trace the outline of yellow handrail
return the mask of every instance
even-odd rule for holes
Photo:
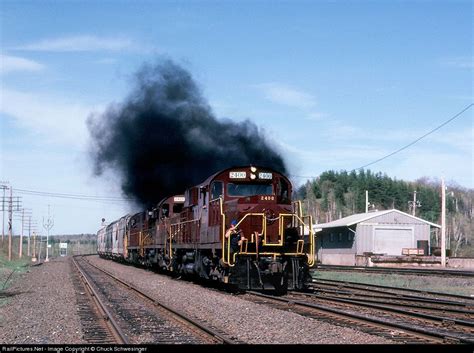
[[[266,231],[266,225],[265,218],[266,218],[264,213],[246,213],[238,222],[234,227],[238,227],[247,217],[252,216],[262,216],[262,230],[265,235]],[[224,260],[224,263],[232,267],[235,265],[235,255],[233,263],[231,263],[230,252],[230,236],[227,242],[227,264]],[[224,232],[223,238],[225,238],[225,234]]]
[[[310,267],[314,266],[315,260],[315,250],[314,233],[312,227],[312,216],[302,216],[302,212],[301,201],[294,202],[296,212],[289,214],[281,214],[278,216],[279,224],[279,238],[278,243],[267,243],[267,216],[263,213],[247,213],[237,222],[236,227],[240,225],[247,217],[255,216],[262,217],[262,231],[259,233],[263,234],[262,245],[267,246],[283,246],[284,228],[284,218],[288,217],[292,217],[297,220],[302,229],[302,234],[305,224],[305,219],[308,218],[309,240],[309,251],[305,254],[308,258],[308,264]],[[251,252],[247,252],[248,244],[248,240],[244,240],[241,244],[240,251],[235,253],[231,257],[231,251],[230,247],[231,241],[225,237],[226,229],[226,216],[224,212],[223,201],[223,197],[209,201],[211,202],[219,200],[219,209],[221,217],[222,255],[222,260],[224,264],[231,267],[235,266],[235,261],[236,257],[239,253],[251,255],[271,255],[275,257],[285,255],[304,255],[304,240],[298,240],[296,248],[296,253],[267,252],[259,253],[257,248],[255,253]],[[175,231],[179,231],[180,226],[187,223],[196,222],[196,220],[190,220],[178,223],[171,224],[169,228],[169,251],[170,261],[172,258],[172,241]],[[293,226],[297,226],[295,223]]]
[[[279,243],[269,244],[266,241],[266,215],[263,213],[249,213],[244,215],[244,217],[237,222],[236,227],[246,218],[250,216],[262,216],[262,231],[264,235],[263,244],[265,246],[283,246],[284,226],[284,217],[295,217],[303,227],[306,225],[304,219],[308,217],[309,243],[309,253],[306,253],[308,260],[308,264],[310,267],[314,266],[315,260],[315,250],[314,233],[312,227],[312,216],[305,216],[301,217],[294,214],[279,214]],[[236,252],[234,255],[231,263],[230,242],[230,238],[227,242],[227,247],[222,248],[224,252],[223,259],[224,263],[232,267],[235,265]],[[297,243],[296,253],[278,253],[281,255],[287,255],[294,254],[299,255],[303,254],[304,246],[304,240],[299,239]],[[223,239],[223,244],[225,247],[225,233]],[[227,260],[225,256],[225,250],[227,250]]]
[[[296,252],[300,254],[301,253],[303,253],[304,241],[305,240],[299,239],[297,242],[297,248]]]

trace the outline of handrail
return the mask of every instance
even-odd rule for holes
[[[247,217],[252,216],[262,216],[262,230],[263,234],[266,234],[266,217],[264,213],[246,213],[238,222],[235,226],[236,227],[242,223]],[[227,243],[227,247],[228,253],[227,251],[228,256],[228,260],[227,264],[232,268],[235,264],[235,255],[233,263],[231,263],[230,254],[230,236],[229,239]],[[224,233],[224,237],[225,239],[225,235]]]
[[[140,231],[139,234],[139,246],[140,256],[143,257],[144,257],[145,253],[145,243],[147,239],[151,239],[152,238],[149,232],[150,231],[146,231],[144,235],[142,231]]]
[[[262,218],[262,228],[260,233],[263,235],[262,246],[283,246],[284,236],[284,220],[287,216],[297,220],[298,225],[293,224],[293,226],[301,227],[301,234],[304,234],[305,220],[308,219],[309,239],[309,248],[306,254],[308,258],[308,264],[311,268],[315,263],[315,249],[314,232],[312,228],[312,216],[303,216],[302,213],[301,201],[296,201],[293,203],[295,207],[293,213],[282,214],[278,215],[279,225],[278,243],[267,243],[267,217],[265,213],[247,213],[237,222],[236,227],[240,225],[247,217],[257,216]],[[285,255],[303,255],[305,243],[302,239],[298,240],[296,247],[296,253],[270,252],[259,253],[257,248],[255,253],[248,251],[248,240],[243,241],[240,247],[240,251],[236,252],[232,256],[230,247],[231,243],[231,239],[225,237],[226,231],[226,214],[224,213],[223,198],[221,197],[209,201],[209,203],[219,200],[219,208],[221,219],[222,253],[222,263],[230,267],[234,267],[237,254],[259,255],[271,255],[275,257]],[[169,228],[169,251],[170,261],[172,258],[172,240],[178,231],[177,227],[186,224],[199,221],[199,219],[192,220],[171,224]]]
[[[304,241],[305,240],[299,239],[297,242],[297,248],[296,252],[299,253],[303,253]]]
[[[263,243],[264,246],[283,246],[284,227],[284,223],[283,221],[285,217],[295,217],[304,228],[306,224],[304,220],[308,217],[309,241],[309,253],[305,253],[308,258],[308,264],[311,268],[315,263],[315,250],[314,233],[312,227],[312,216],[300,216],[293,214],[279,214],[279,243],[268,244],[266,241],[266,215],[263,213],[247,213],[240,219],[236,225],[236,227],[242,223],[249,216],[262,216],[262,231],[264,236]],[[223,248],[223,262],[232,268],[235,264],[236,252],[232,258],[233,261],[231,263],[230,238],[225,244],[225,233],[223,239],[223,244],[228,246]],[[303,254],[304,246],[304,240],[299,239],[297,243],[296,253],[279,253],[277,254],[284,255],[294,254],[299,255]],[[225,256],[225,250],[227,250],[227,256]],[[255,256],[258,252],[258,249],[255,253]],[[247,254],[253,254],[246,251]]]
[[[240,253],[245,254],[247,253],[248,247],[248,241],[247,239],[243,239],[240,245]]]

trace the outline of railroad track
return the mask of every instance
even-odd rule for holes
[[[406,268],[373,267],[351,266],[327,265],[317,265],[313,271],[338,271],[349,272],[372,273],[386,273],[395,274],[418,275],[434,276],[447,277],[474,277],[474,271],[457,270],[439,269],[428,269]]]
[[[86,342],[92,344],[129,344],[128,340],[106,307],[105,303],[101,300],[96,291],[84,272],[80,267],[73,256],[72,261],[77,271],[72,271],[72,281],[76,291],[76,300],[77,310],[84,335],[83,337]]]
[[[95,288],[98,297],[102,298],[110,312],[110,316],[122,330],[128,342],[132,344],[149,343],[172,344],[230,344],[238,342],[231,340],[223,333],[208,327],[161,303],[113,275],[93,265],[81,257],[76,257],[75,262]]]
[[[439,315],[443,315],[446,319],[455,320],[459,319],[470,322],[474,322],[474,299],[469,297],[454,295],[446,295],[443,293],[412,291],[399,288],[380,286],[367,286],[355,283],[348,283],[336,281],[316,280],[310,286],[313,295],[322,298],[337,300],[342,299],[346,299],[363,304],[380,304],[413,312]]]
[[[277,297],[256,292],[249,292],[244,296],[247,300],[271,306],[280,309],[290,311],[319,320],[350,327],[355,327],[359,330],[368,333],[382,336],[399,343],[474,343],[474,331],[471,325],[458,320],[447,320],[431,315],[416,314],[401,310],[397,311],[380,305],[370,307],[369,305],[354,301],[339,299],[339,300],[319,298],[314,296],[310,293],[302,293],[294,292],[284,297]]]
[[[420,296],[434,298],[438,300],[450,300],[459,301],[474,306],[474,297],[448,293],[430,291],[424,290],[378,285],[355,282],[335,280],[325,279],[314,279],[310,285],[321,284],[336,287],[341,287],[349,289],[359,289],[369,291],[374,293],[393,294],[399,295],[406,297],[420,298]]]

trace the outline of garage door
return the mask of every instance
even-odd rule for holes
[[[402,248],[411,248],[415,247],[413,243],[413,229],[389,228],[374,228],[374,253],[383,253],[389,255],[402,255]]]

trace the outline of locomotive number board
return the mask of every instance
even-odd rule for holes
[[[259,179],[264,179],[271,180],[272,178],[272,173],[270,173],[260,172],[258,175]]]
[[[229,178],[232,179],[245,179],[247,176],[246,172],[242,171],[233,171],[229,172]]]
[[[247,173],[244,171],[233,171],[229,172],[229,178],[232,179],[246,179],[247,177]],[[267,180],[271,180],[273,177],[272,173],[264,172],[259,172],[258,175],[258,179]],[[252,179],[256,178],[255,177],[255,175],[251,174]]]

